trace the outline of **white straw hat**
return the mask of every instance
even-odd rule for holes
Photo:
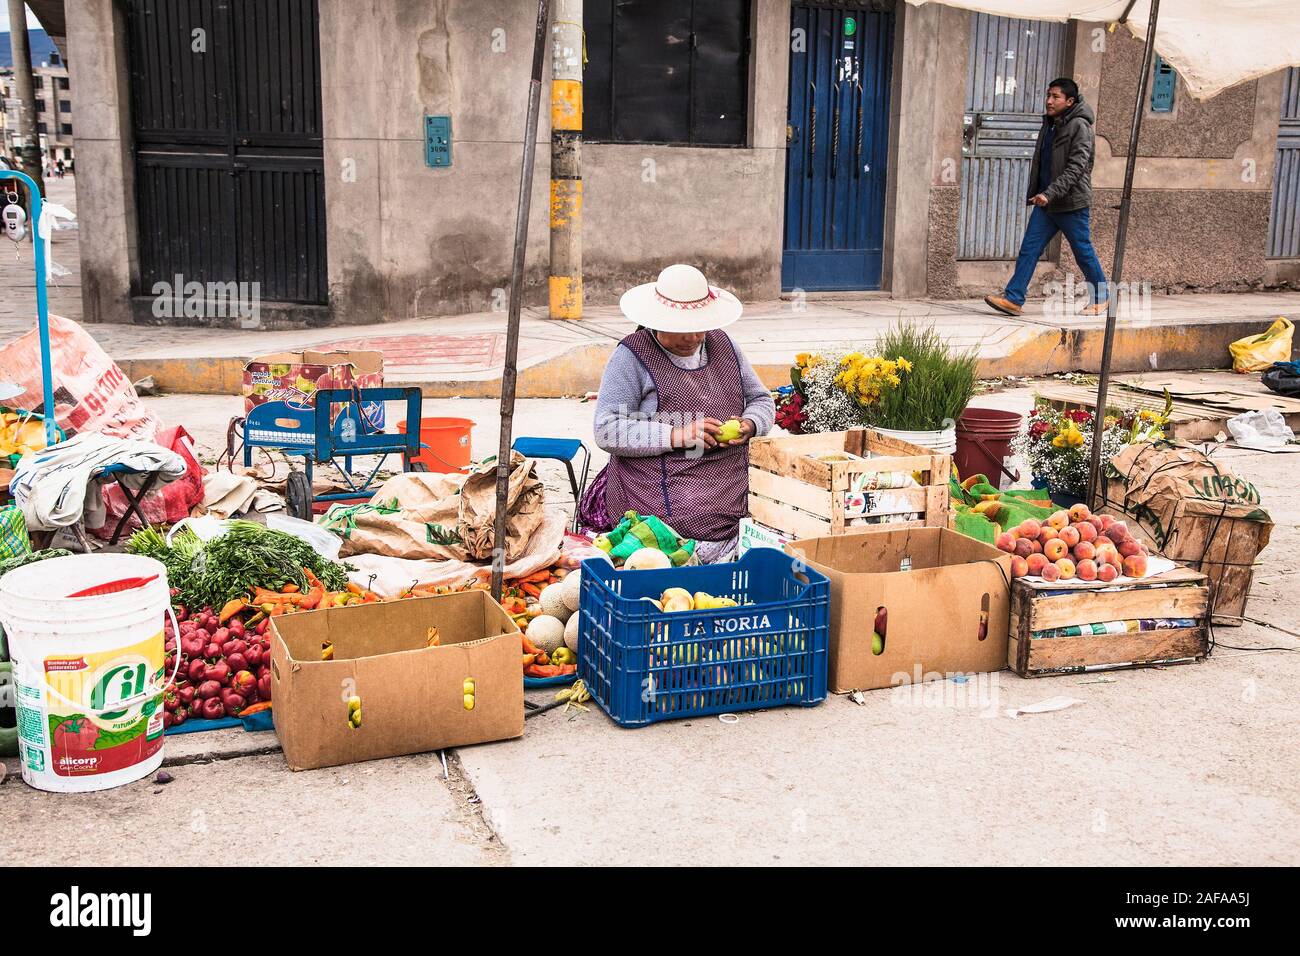
[[[656,282],[640,285],[625,292],[620,300],[620,307],[625,316],[640,325],[653,330],[674,333],[703,332],[723,328],[740,318],[744,307],[732,293],[710,285],[702,272],[691,265],[673,264],[662,270]]]

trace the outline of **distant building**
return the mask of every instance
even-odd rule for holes
[[[1109,267],[1143,46],[1125,30],[1111,34],[1099,23],[1017,20],[901,0],[584,0],[583,235],[586,302],[602,306],[674,261],[695,262],[718,284],[751,301],[805,293],[877,291],[900,298],[982,296],[1007,282],[1028,212],[1025,193],[1049,79],[1072,75],[1097,113],[1093,237]],[[76,83],[96,97],[83,117],[78,199],[85,318],[95,322],[154,321],[152,288],[173,281],[259,283],[264,321],[311,325],[378,322],[502,308],[508,287],[536,5],[522,0],[265,0],[199,4],[168,0],[81,0],[67,4],[66,36]],[[1201,102],[1164,62],[1156,65],[1139,150],[1125,278],[1158,292],[1251,290],[1300,280],[1300,70],[1261,76]],[[537,150],[525,289],[528,305],[546,302],[549,149]],[[1035,285],[1079,274],[1068,249],[1054,242],[1040,263]],[[547,143],[550,110],[544,93],[539,141]],[[428,134],[441,129],[450,141],[447,150]]]
[[[37,129],[45,162],[52,167],[60,160],[70,171],[75,159],[73,116],[73,96],[67,64],[56,50],[50,50],[33,70],[37,116]],[[0,138],[5,155],[12,155],[18,103],[12,67],[0,68],[0,98],[5,106],[0,116]]]

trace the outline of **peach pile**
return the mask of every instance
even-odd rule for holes
[[[1037,576],[1049,582],[1077,578],[1084,581],[1112,582],[1120,576],[1143,577],[1147,574],[1148,552],[1145,545],[1131,535],[1124,522],[1107,515],[1093,515],[1085,504],[1076,504],[1069,509],[1056,511],[1044,523],[1030,518],[998,536],[995,546],[1012,555],[1012,577]]]

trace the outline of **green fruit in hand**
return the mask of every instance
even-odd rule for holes
[[[730,419],[721,426],[716,435],[718,441],[723,442],[733,441],[739,438],[741,433],[740,421],[736,419]]]
[[[883,653],[884,645],[884,639],[880,633],[873,631],[872,640],[872,655],[879,655]]]

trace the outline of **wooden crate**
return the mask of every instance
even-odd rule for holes
[[[950,527],[951,512],[949,485],[951,457],[868,430],[860,430],[760,439],[750,441],[749,514],[756,521],[795,538],[812,538],[849,532],[916,527]],[[921,515],[907,520],[859,526],[846,526],[844,495],[852,489],[853,476],[886,472],[920,472],[920,487],[881,490],[901,504],[899,514]],[[860,461],[826,462],[809,456],[837,452],[879,456]]]
[[[1245,612],[1257,556],[1268,544],[1273,526],[1272,520],[1257,520],[1223,514],[1225,508],[1217,502],[1192,498],[1183,500],[1169,528],[1163,528],[1154,514],[1126,507],[1124,482],[1111,478],[1106,481],[1104,511],[1124,520],[1127,526],[1156,553],[1206,574],[1211,590],[1211,604],[1217,623],[1238,627]],[[1239,514],[1249,513],[1251,508],[1231,508]]]
[[[1012,583],[1008,666],[1023,678],[1187,662],[1203,658],[1208,650],[1208,628],[1209,588],[1205,574],[1180,567],[1168,572],[1123,585],[1109,585],[1098,588],[1062,590],[1047,584],[1015,579]],[[1157,629],[1130,633],[1033,638],[1033,634],[1076,626],[1118,621],[1182,618],[1197,621],[1193,627]]]

